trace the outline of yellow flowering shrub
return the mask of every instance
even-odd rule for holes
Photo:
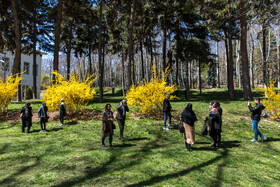
[[[167,83],[167,77],[170,72],[170,68],[168,66],[165,70],[163,78],[159,78],[157,74],[156,68],[153,64],[152,69],[153,73],[153,77],[148,83],[145,79],[136,85],[130,88],[128,92],[126,97],[127,99],[128,105],[135,106],[140,106],[140,112],[143,114],[147,114],[153,112],[158,112],[162,111],[163,103],[164,98],[165,100],[166,94],[171,94],[177,90],[177,86],[175,85],[171,85]],[[169,99],[176,98],[176,97],[171,95]]]
[[[265,87],[259,87],[256,89],[264,91],[264,94],[262,94],[266,97],[263,101],[263,103],[266,108],[266,112],[268,112],[271,116],[271,118],[280,118],[280,93],[275,91],[274,87],[276,80],[275,81],[271,81],[271,82],[267,88]]]
[[[51,111],[58,109],[60,102],[61,98],[63,98],[67,107],[67,110],[73,111],[76,110],[80,110],[83,105],[87,105],[89,101],[89,100],[94,99],[93,98],[96,93],[91,87],[96,80],[96,78],[93,78],[94,75],[89,76],[85,81],[81,82],[79,78],[75,75],[71,75],[69,80],[65,79],[63,76],[56,72],[52,72],[55,76],[55,83],[50,86],[46,86],[47,88],[41,100],[46,102],[46,104]]]
[[[17,87],[22,79],[22,78],[19,73],[15,75],[11,76],[8,76],[5,82],[4,81],[0,75],[0,107],[2,111],[6,110],[8,106],[14,98],[15,98],[18,91]]]

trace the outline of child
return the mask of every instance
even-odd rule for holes
[[[48,107],[47,107],[45,102],[42,102],[42,105],[38,111],[38,116],[40,119],[41,131],[39,132],[45,132],[46,130],[46,121],[47,123],[49,116],[48,118],[47,111],[48,111]]]
[[[61,99],[61,104],[60,105],[59,112],[60,126],[62,126],[64,121],[64,116],[66,116],[66,107],[64,101],[64,99]]]

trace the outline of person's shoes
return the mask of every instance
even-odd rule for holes
[[[171,127],[175,126],[172,124],[167,125],[170,127]]]
[[[121,140],[121,137],[117,138],[120,140]]]
[[[261,138],[261,142],[263,142],[268,139],[266,137],[262,137],[264,138]]]
[[[258,142],[255,138],[249,141],[253,142]]]
[[[101,147],[106,147],[106,145],[105,144],[101,144]]]
[[[124,139],[122,138],[119,139],[123,142],[124,142]]]
[[[61,122],[59,126],[63,126],[63,124]]]
[[[44,131],[45,130],[41,130],[40,133],[43,133]]]
[[[111,143],[109,146],[110,148],[114,148],[114,147]]]
[[[164,126],[163,130],[169,130],[169,128],[165,127]]]

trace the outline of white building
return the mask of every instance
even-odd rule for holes
[[[33,55],[28,55],[22,54],[21,57],[21,72],[25,72],[21,75],[23,79],[21,85],[22,86],[22,90],[23,92],[27,87],[28,88],[33,88]],[[1,77],[5,79],[7,75],[11,75],[13,63],[14,61],[14,55],[10,52],[2,52],[4,53],[0,53],[0,65]],[[42,57],[43,53],[37,55],[36,59],[37,67],[36,65],[37,72],[36,70],[37,80],[36,78],[37,84],[37,98],[40,98],[41,78],[41,67]],[[23,93],[22,91],[22,98],[26,98],[24,96],[24,91]]]

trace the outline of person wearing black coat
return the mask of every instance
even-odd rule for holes
[[[29,133],[32,125],[32,107],[30,106],[30,102],[27,102],[24,107],[22,107],[20,114],[22,121],[22,133],[26,132],[25,131],[25,127],[27,127],[27,132],[25,133]]]
[[[60,105],[59,112],[60,126],[63,126],[64,122],[64,118],[66,115],[66,106],[64,100],[65,99],[61,99],[61,104]]]
[[[255,107],[252,107],[249,101],[247,102],[249,109],[252,113],[251,117],[252,121],[252,128],[254,131],[254,138],[250,141],[254,142],[258,142],[258,136],[262,137],[261,138],[261,141],[263,141],[267,139],[266,137],[262,135],[262,134],[258,129],[258,124],[261,118],[262,109],[263,111],[265,108],[261,102],[260,104],[260,98],[256,97],[254,100],[256,105]]]
[[[212,107],[209,113],[208,120],[209,125],[211,129],[210,130],[210,136],[213,140],[214,141],[213,144],[214,147],[219,147],[221,142],[221,122],[220,111],[222,111],[218,109],[218,107],[217,103],[213,103]]]
[[[48,107],[47,107],[45,102],[42,102],[42,106],[39,108],[38,113],[38,117],[40,118],[40,122],[41,130],[40,132],[45,132],[46,130],[46,123],[48,120],[48,114],[47,116]]]
[[[174,126],[171,123],[171,111],[172,107],[169,100],[170,98],[170,94],[167,94],[166,97],[163,102],[163,106],[164,120],[164,125],[163,129],[165,130],[169,130],[170,129],[166,127],[166,123],[168,117],[169,119],[169,125],[167,126]]]
[[[121,139],[122,143],[124,141],[123,136],[124,129],[126,117],[126,113],[129,112],[129,109],[127,105],[127,101],[125,99],[121,101],[117,106],[117,113],[116,117],[120,131],[119,138],[120,141]]]
[[[195,131],[194,122],[197,121],[197,118],[193,110],[192,109],[192,104],[190,103],[189,102],[187,106],[181,115],[181,119],[183,122],[184,127],[185,131],[184,133],[186,149],[189,151],[190,151],[190,149],[191,145],[195,143]]]

